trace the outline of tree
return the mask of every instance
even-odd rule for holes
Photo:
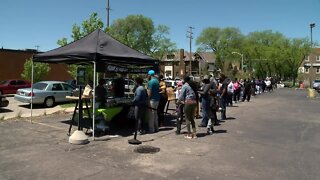
[[[176,51],[177,51],[176,44],[170,41],[170,39],[166,36],[169,35],[169,27],[168,27],[164,25],[159,25],[156,29],[155,33],[153,35],[153,46],[151,50],[151,56],[157,59],[161,60],[166,54],[170,54]]]
[[[38,82],[42,80],[47,75],[50,70],[50,68],[48,64],[46,63],[34,63],[34,78],[33,76],[34,82]],[[32,78],[32,59],[30,58],[28,59],[27,59],[24,65],[24,69],[21,75],[24,79],[31,80]]]
[[[229,27],[222,29],[215,27],[210,27],[203,30],[200,35],[196,40],[196,44],[200,46],[199,47],[198,51],[210,51],[215,52],[216,58],[216,66],[222,70],[223,70],[224,64],[224,60],[231,56],[231,52],[241,47],[243,36],[240,31],[239,29],[235,28]]]
[[[172,43],[168,37],[169,33],[169,27],[164,25],[160,25],[156,27],[154,27],[153,21],[149,18],[142,15],[130,15],[123,19],[118,19],[112,23],[109,29],[107,30],[109,34],[124,44],[128,46],[141,52],[151,56],[157,59],[162,59],[164,55],[174,51],[176,48],[175,43]]]
[[[81,27],[76,24],[73,25],[72,30],[72,34],[71,36],[73,40],[71,41],[76,41],[97,29],[102,29],[103,27],[103,23],[101,19],[99,18],[97,13],[92,13],[88,19],[82,22],[82,26]],[[93,69],[92,65],[81,65],[81,66],[86,68],[86,79],[93,79]],[[69,68],[68,72],[71,76],[75,78],[77,74],[77,67],[78,69],[79,65],[69,65],[68,68]],[[68,44],[68,40],[67,38],[63,38],[57,41],[57,43],[61,46],[64,46]]]
[[[113,22],[108,30],[108,33],[115,38],[124,44],[132,48],[142,52],[149,55],[153,46],[153,42],[152,37],[155,31],[154,24],[153,26],[153,21],[149,18],[145,17],[142,15],[130,15],[123,19],[118,19]]]
[[[295,86],[295,83],[298,76],[298,71],[300,66],[302,62],[308,54],[309,54],[311,50],[309,41],[306,39],[301,39],[293,38],[295,39],[288,40],[286,45],[287,45],[285,52],[285,53],[287,57],[285,63],[286,61],[287,65],[291,71],[289,71],[289,74],[293,81],[293,86]]]

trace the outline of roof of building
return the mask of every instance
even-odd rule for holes
[[[196,60],[200,61],[202,60],[208,63],[214,63],[215,61],[216,56],[215,55],[213,52],[195,52],[194,54],[193,52],[192,60]],[[162,61],[179,61],[180,59],[180,52],[174,52],[171,54],[169,54],[163,57]],[[190,59],[190,52],[184,51],[184,61],[189,61]]]

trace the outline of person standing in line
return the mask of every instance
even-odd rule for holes
[[[185,137],[189,139],[196,138],[197,138],[196,133],[196,128],[194,118],[195,114],[195,110],[198,102],[198,95],[195,83],[193,84],[189,76],[186,76],[184,79],[184,85],[182,86],[181,93],[177,101],[177,104],[183,103],[184,105],[184,111],[186,118],[187,134]],[[192,131],[191,133],[190,123],[192,127]]]
[[[209,91],[210,89],[210,81],[208,76],[206,75],[205,75],[202,82],[203,82],[202,84],[201,91],[198,91],[198,94],[199,92],[201,98],[202,116],[202,120],[198,127],[207,127],[208,122],[210,115],[209,117],[210,101]]]
[[[243,101],[247,100],[249,103],[251,96],[251,84],[250,80],[245,79],[244,82],[244,88],[242,100]]]
[[[216,126],[220,125],[217,116],[217,112],[219,109],[218,97],[219,98],[217,95],[218,89],[217,82],[214,77],[211,77],[210,80],[210,89],[209,93],[210,97],[210,115],[211,123],[213,122],[215,126]]]
[[[105,79],[100,79],[97,86],[95,88],[96,108],[105,107],[106,103],[107,95],[107,91],[105,87],[104,86],[106,83]]]
[[[181,127],[183,120],[184,113],[183,115],[184,104],[182,103],[178,104],[176,101],[176,108],[177,116],[176,127],[177,125],[176,135],[179,135],[181,131]],[[176,96],[176,99],[178,99],[181,93],[181,89],[183,85],[183,83],[181,80],[179,83],[178,81],[177,87],[175,92]]]
[[[236,104],[239,100],[240,98],[240,94],[241,88],[240,90],[240,85],[237,78],[235,78],[235,80],[233,84],[234,88],[234,94],[233,99],[235,102]]]
[[[226,119],[226,115],[227,99],[227,95],[228,97],[227,92],[228,81],[223,73],[222,75],[221,73],[220,82],[222,82],[222,85],[220,89],[221,94],[220,96],[220,100],[221,116],[221,120],[225,120]]]
[[[208,135],[212,135],[214,132],[214,125],[221,125],[218,122],[217,115],[216,113],[218,109],[217,98],[216,93],[217,95],[217,90],[216,83],[213,77],[211,77],[210,80],[209,100],[209,118],[207,126],[207,133]]]
[[[146,128],[144,124],[143,118],[145,117],[145,114],[148,102],[148,97],[147,92],[144,86],[143,85],[143,80],[141,77],[137,77],[135,80],[137,87],[135,91],[134,97],[132,105],[134,105],[135,111],[134,109],[135,118],[137,122],[137,127],[136,127],[140,134],[143,134],[143,132]]]
[[[158,116],[157,111],[160,98],[159,90],[160,86],[158,79],[155,76],[155,71],[153,70],[149,70],[148,75],[148,79],[149,81],[147,85],[147,92],[149,99],[150,107],[149,107],[151,110],[151,117],[150,117],[148,122],[149,126],[149,129],[150,133],[158,132],[159,128],[158,123]]]
[[[271,82],[269,78],[267,78],[265,83],[268,91],[270,94],[272,87],[272,86]]]
[[[227,94],[227,106],[233,106],[233,100],[234,88],[233,83],[231,79],[228,79]]]
[[[262,93],[264,93],[266,89],[266,85],[265,81],[267,80],[263,79],[261,81],[262,87],[261,85]]]
[[[165,126],[164,125],[164,111],[166,104],[168,100],[168,96],[166,90],[166,83],[165,83],[163,75],[161,75],[159,76],[160,84],[159,92],[160,96],[160,99],[157,111],[158,117],[158,121],[159,127]]]

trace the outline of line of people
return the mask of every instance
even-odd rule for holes
[[[251,95],[255,95],[258,91],[256,86],[261,85],[252,80],[242,80],[238,81],[237,79],[232,80],[221,74],[219,79],[206,75],[203,79],[201,85],[198,83],[191,80],[189,76],[185,76],[182,82],[178,83],[176,91],[176,109],[178,117],[176,124],[177,127],[176,132],[177,135],[181,133],[181,125],[184,118],[186,122],[187,134],[185,137],[190,139],[197,138],[196,129],[195,118],[199,102],[201,103],[202,113],[202,119],[198,127],[207,127],[207,134],[210,135],[214,133],[214,126],[219,124],[220,120],[226,120],[227,106],[232,106],[234,102],[245,101],[250,101]],[[142,134],[146,132],[154,133],[159,131],[159,127],[163,126],[165,118],[164,111],[168,98],[166,91],[166,85],[161,74],[158,78],[154,71],[150,70],[148,73],[148,83],[146,89],[143,84],[143,79],[139,77],[135,79],[138,87],[135,91],[133,103],[135,107],[135,117],[138,121],[138,128],[140,133]],[[272,85],[270,79],[265,79],[266,89],[271,89]],[[220,119],[218,121],[217,112],[220,112]]]

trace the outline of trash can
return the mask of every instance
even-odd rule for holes
[[[314,89],[309,88],[308,91],[308,97],[311,98],[315,98],[316,96],[316,90]]]

